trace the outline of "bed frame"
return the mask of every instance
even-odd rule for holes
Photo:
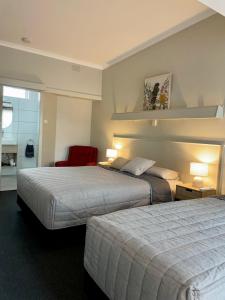
[[[59,235],[61,234],[63,235],[68,234],[68,237],[71,238],[71,233],[81,234],[81,235],[85,236],[86,229],[86,225],[71,226],[71,227],[55,229],[48,229],[43,225],[32,211],[18,194],[17,192],[17,203],[19,207],[22,211],[26,218],[30,220],[34,226],[38,226],[40,230],[46,233],[51,235],[55,234]]]
[[[22,199],[18,194],[17,192],[17,203],[18,205],[21,209],[22,210],[33,214],[35,217],[36,219],[36,217],[30,209],[25,203]]]
[[[89,300],[89,298],[92,299],[105,300],[109,300],[109,299],[104,293],[98,286],[85,269],[84,278],[84,288],[86,293],[88,297]]]

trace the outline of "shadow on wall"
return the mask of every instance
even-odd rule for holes
[[[116,79],[112,79],[111,85],[111,89],[113,106],[113,113],[117,113],[136,112],[143,111],[144,93],[144,81],[143,79],[143,84],[138,86],[138,94],[136,99],[134,99],[134,95],[129,95],[129,93],[123,97],[123,105],[121,105],[121,101],[119,101],[119,94],[117,98],[116,95]],[[187,103],[188,99],[185,100],[184,95],[182,91],[182,89],[179,83],[179,79],[178,76],[173,76],[172,78],[171,93],[170,108],[176,107],[177,108],[183,108],[188,107]],[[204,106],[204,99],[202,95],[201,95],[197,101],[198,102],[198,106]],[[151,76],[147,75],[146,78]],[[176,95],[176,99],[175,97],[174,95]],[[164,72],[167,73],[169,72]],[[174,85],[173,83],[174,80]]]

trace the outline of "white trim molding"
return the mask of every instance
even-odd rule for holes
[[[71,97],[76,98],[78,98],[90,100],[102,100],[102,96],[100,95],[90,94],[76,91],[60,89],[56,88],[48,87],[46,87],[45,92],[46,92],[59,95]]]
[[[225,1],[217,0],[198,0],[198,1],[211,9],[212,9],[217,12],[224,16],[225,16]]]
[[[53,87],[49,87],[44,84],[39,82],[35,82],[19,80],[13,78],[3,77],[0,76],[0,87],[4,85],[9,86],[22,88],[34,90],[41,92],[53,93],[53,94],[71,97],[76,98],[99,101],[100,100],[102,100],[102,96],[97,94],[90,94],[80,91],[82,92],[72,90],[60,89]]]
[[[10,86],[15,87],[28,89],[40,91],[44,91],[45,89],[44,84],[39,82],[35,82],[20,80],[13,78],[4,77],[0,76],[0,85]]]
[[[43,56],[59,60],[76,64],[82,66],[97,69],[102,70],[104,66],[96,64],[80,60],[79,60],[64,56],[54,53],[38,49],[14,43],[1,40],[0,41],[0,46],[2,46],[18,50],[26,52]]]
[[[129,50],[113,59],[109,61],[104,65],[104,69],[105,69],[114,65],[141,51],[146,49],[150,47],[179,32],[195,24],[216,14],[215,11],[211,10],[212,9],[208,9],[202,13],[196,15],[188,20],[181,23],[162,33],[137,46]]]

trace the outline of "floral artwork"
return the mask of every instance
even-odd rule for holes
[[[171,81],[171,73],[167,74],[148,78],[145,80],[144,97],[143,110],[146,111],[151,110],[155,110],[168,109],[170,104]]]

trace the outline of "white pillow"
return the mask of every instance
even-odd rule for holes
[[[179,176],[177,171],[172,170],[155,166],[154,166],[150,168],[146,171],[147,174],[162,178],[168,180],[173,180],[178,179]]]
[[[154,161],[139,157],[137,157],[135,158],[126,164],[121,168],[121,171],[125,171],[138,176],[145,172],[145,171],[151,167],[155,164],[155,161]]]
[[[117,169],[119,169],[120,170],[123,166],[129,162],[129,160],[125,158],[121,157],[116,158],[111,164],[111,167]]]

